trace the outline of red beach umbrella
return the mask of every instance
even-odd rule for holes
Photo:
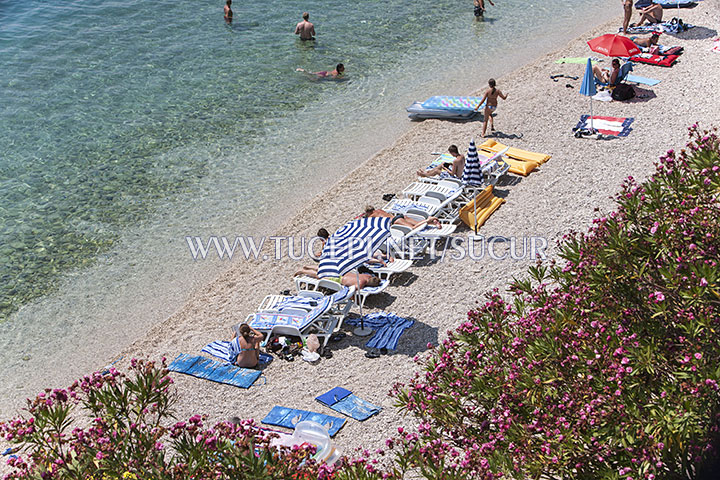
[[[606,34],[593,39],[587,42],[592,51],[611,57],[629,57],[641,53],[640,48],[631,40],[627,37],[617,34]]]

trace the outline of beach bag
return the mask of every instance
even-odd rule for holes
[[[634,89],[631,85],[625,84],[618,84],[613,90],[611,95],[613,100],[623,101],[628,100],[635,97],[635,93]]]

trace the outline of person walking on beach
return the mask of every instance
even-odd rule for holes
[[[480,21],[481,18],[483,18],[485,10],[484,0],[474,0],[474,13],[476,21]],[[495,4],[491,1],[493,0],[488,0],[488,1],[491,5],[495,6]]]
[[[496,110],[498,102],[498,96],[504,100],[507,98],[507,94],[504,94],[503,92],[496,88],[496,81],[492,77],[488,82],[489,87],[484,94],[484,95],[475,110],[478,111],[480,105],[482,105],[485,101],[484,116],[484,120],[482,132],[482,136],[485,137],[488,123],[489,121],[491,131],[495,132],[493,120],[493,111]]]
[[[300,36],[301,41],[314,40],[315,33],[314,26],[309,20],[309,13],[305,11],[302,15],[303,20],[296,25],[295,34]]]
[[[632,0],[622,0],[624,9],[623,30],[622,28],[623,33],[627,33],[627,31],[632,15]]]
[[[231,23],[233,18],[233,12],[231,8],[232,0],[226,0],[226,3],[224,7],[224,18],[226,22]]]

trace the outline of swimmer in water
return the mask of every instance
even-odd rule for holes
[[[224,8],[224,18],[226,22],[231,23],[233,19],[233,12],[231,8],[232,0],[226,0],[226,4]]]
[[[340,63],[336,66],[335,70],[329,71],[309,72],[301,68],[297,68],[296,71],[305,73],[316,76],[321,79],[326,78],[338,78],[343,76],[345,69],[344,64]]]

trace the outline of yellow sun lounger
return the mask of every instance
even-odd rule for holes
[[[493,187],[491,184],[475,197],[475,199],[467,204],[460,210],[459,217],[465,224],[474,229],[476,224],[478,227],[482,226],[489,217],[506,200],[492,195]],[[477,202],[477,208],[475,211],[474,203]]]
[[[541,165],[551,158],[551,155],[527,151],[512,147],[511,146],[505,154],[508,157],[518,160],[530,162],[534,162]],[[488,139],[477,148],[492,153],[497,153],[508,147],[492,139]]]

